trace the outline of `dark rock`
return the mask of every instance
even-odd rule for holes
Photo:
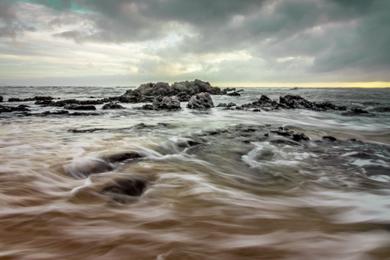
[[[124,109],[124,107],[117,103],[112,102],[104,104],[102,108],[103,110],[114,109]]]
[[[143,105],[140,109],[147,110],[154,110],[154,106],[151,104],[147,104]]]
[[[220,88],[211,86],[209,82],[205,82],[197,79],[193,81],[174,82],[176,83],[170,85],[164,82],[150,83],[142,84],[136,89],[132,89],[127,91],[121,96],[117,99],[121,102],[133,103],[144,102],[152,102],[155,97],[177,96],[180,101],[184,102],[189,100],[191,96],[199,93],[204,92],[217,95],[222,94]]]
[[[6,106],[0,105],[0,113],[13,112],[23,112],[30,111],[29,107],[26,105],[20,105],[15,107],[13,106]]]
[[[292,136],[292,140],[297,142],[304,141],[308,141],[311,139],[304,134],[305,133],[294,133]]]
[[[229,92],[225,95],[232,96],[241,96],[241,94],[237,91],[232,91],[234,92]]]
[[[158,96],[160,97],[156,97],[153,102],[153,108],[156,110],[166,109],[167,110],[176,110],[181,109],[179,99],[175,96],[169,96],[171,97],[165,96]]]
[[[36,101],[50,101],[54,99],[53,97],[49,96],[35,96],[33,99]]]
[[[139,196],[143,193],[147,186],[147,183],[145,179],[138,177],[131,177],[127,178],[122,178],[114,180],[113,181],[113,182],[105,187],[101,190],[101,193],[113,196],[113,199],[118,201],[121,202],[125,202],[121,196]]]
[[[135,152],[126,152],[122,153],[118,153],[105,156],[102,158],[111,163],[116,163],[125,161],[130,160],[139,159],[145,156]]]
[[[8,102],[20,102],[23,100],[19,98],[10,98],[9,97]]]
[[[377,107],[374,109],[373,110],[373,111],[378,112],[390,112],[390,106],[386,107]]]
[[[342,113],[342,115],[347,116],[358,116],[362,115],[366,116],[373,115],[371,114],[367,111],[360,108],[352,108],[351,110],[346,112]]]
[[[188,101],[187,107],[191,109],[208,109],[214,107],[214,105],[211,97],[209,93],[205,92],[194,95],[191,98],[189,102]]]
[[[338,140],[336,139],[338,138],[336,138],[332,136],[323,136],[322,139],[325,140],[333,142]]]
[[[307,109],[313,109],[313,103],[307,100],[300,96],[296,95],[286,95],[284,96],[280,96],[279,101],[279,105],[285,108],[295,109],[299,108],[302,109],[306,108]]]
[[[64,108],[70,110],[96,110],[96,107],[92,105],[81,105],[71,104],[67,104],[69,105],[65,105]]]
[[[3,96],[0,96],[0,102],[3,102]]]
[[[220,103],[216,106],[219,107],[223,107],[230,108],[236,106],[236,104],[232,102],[228,102],[230,103],[225,104],[227,103]]]

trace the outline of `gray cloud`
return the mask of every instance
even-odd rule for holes
[[[215,54],[245,50],[253,59],[242,61],[227,61],[212,65],[200,61],[201,73],[211,79],[269,80],[315,80],[319,79],[362,80],[389,80],[390,55],[387,49],[390,43],[390,1],[380,0],[237,0],[119,0],[115,1],[99,0],[67,0],[55,5],[50,1],[38,0],[33,2],[46,6],[55,13],[47,25],[57,28],[64,28],[52,35],[56,37],[74,40],[78,43],[91,42],[120,44],[125,43],[157,43],[175,34],[178,39],[176,43],[148,51],[152,54],[161,58],[157,61],[149,60],[138,67],[146,76],[152,72],[161,77],[164,75],[156,72],[159,68],[177,62],[179,66],[193,61],[185,59],[194,55]],[[0,37],[13,37],[26,31],[34,30],[34,26],[18,18],[17,5],[8,1],[0,3]],[[198,75],[184,71],[181,77]],[[238,64],[243,68],[237,69]]]

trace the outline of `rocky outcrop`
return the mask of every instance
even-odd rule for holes
[[[175,96],[158,96],[160,97],[156,97],[153,102],[153,109],[156,110],[177,110],[181,109],[179,99]]]
[[[279,102],[271,99],[267,95],[262,95],[258,100],[235,107],[235,109],[243,110],[260,111],[262,109],[267,111],[279,109],[306,109],[318,111],[337,110],[341,111],[346,110],[346,106],[338,106],[329,102],[313,102],[306,99],[300,96],[296,95],[287,95],[279,97]]]
[[[124,109],[124,107],[119,104],[115,102],[109,102],[111,103],[107,103],[103,105],[102,109],[105,110],[120,109]]]
[[[220,88],[211,86],[209,82],[207,82],[196,79],[197,80],[191,81],[176,82],[171,85],[167,83],[163,82],[151,83],[142,84],[136,89],[129,90],[117,99],[121,102],[131,103],[146,102],[152,102],[155,97],[167,97],[174,96],[178,97],[179,101],[183,102],[188,101],[193,95],[204,92],[211,94],[217,95],[224,94]]]
[[[208,109],[214,107],[213,101],[209,93],[205,92],[204,92],[192,96],[187,105],[188,108],[193,109]]]

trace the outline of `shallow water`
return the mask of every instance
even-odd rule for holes
[[[125,104],[126,110],[101,110],[98,105],[98,116],[19,116],[15,114],[0,114],[0,258],[16,259],[232,259],[389,259],[390,253],[390,113],[373,112],[376,116],[343,116],[338,112],[317,112],[305,110],[283,110],[271,112],[232,111],[215,108],[208,111],[192,111],[184,108],[177,112],[132,110],[141,104]],[[243,103],[255,100],[262,93],[276,99],[281,94],[299,94],[310,100],[327,101],[350,106],[360,106],[373,111],[377,107],[390,106],[390,90],[282,89],[248,89],[241,97],[213,96],[214,103],[227,102]],[[120,95],[128,88],[120,87],[106,88],[96,87],[1,87],[0,94],[6,97],[28,97],[40,95],[79,99]],[[101,187],[117,177],[141,176],[149,182],[141,197],[120,201],[100,193]],[[83,172],[104,155],[134,150],[147,156],[140,160],[113,165],[110,171],[89,175]],[[303,133],[312,138],[310,142],[298,145],[281,142],[278,136],[263,138],[264,134],[282,125]],[[33,113],[48,110],[28,102],[23,102],[32,106]],[[192,147],[182,146],[189,140],[196,140],[202,144]],[[340,141],[328,142],[320,139],[326,135],[332,135]]]

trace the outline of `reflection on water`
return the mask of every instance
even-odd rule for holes
[[[300,110],[269,112],[228,111],[216,108],[208,112],[196,112],[185,109],[179,112],[140,111],[131,109],[134,105],[125,104],[129,109],[117,111],[98,111],[102,115],[85,117],[52,116],[48,117],[21,117],[1,115],[0,124],[0,254],[2,258],[31,259],[252,259],[388,259],[390,255],[390,119],[388,113],[378,113],[376,117],[345,117],[338,114]],[[390,100],[390,91],[297,90],[308,98],[343,103],[363,104],[373,100],[382,105]],[[116,198],[100,191],[115,181],[130,177],[142,179],[147,184],[141,197]],[[62,97],[77,98],[122,94],[123,88],[61,88]],[[264,134],[280,126],[286,126],[309,136],[312,141],[296,144],[290,143],[281,136]],[[28,97],[41,94],[58,96],[59,90],[55,88],[10,88],[1,90],[3,95]],[[274,97],[288,90],[251,90],[240,98],[220,96],[213,97],[215,103],[232,101],[243,104],[264,92]],[[141,154],[141,158],[108,163],[106,155],[131,151]],[[338,140],[334,142],[322,140],[323,135],[334,135]],[[33,110],[38,111],[43,108],[31,105]],[[75,131],[73,130],[97,129],[96,131]],[[100,173],[88,175],[92,171]]]

